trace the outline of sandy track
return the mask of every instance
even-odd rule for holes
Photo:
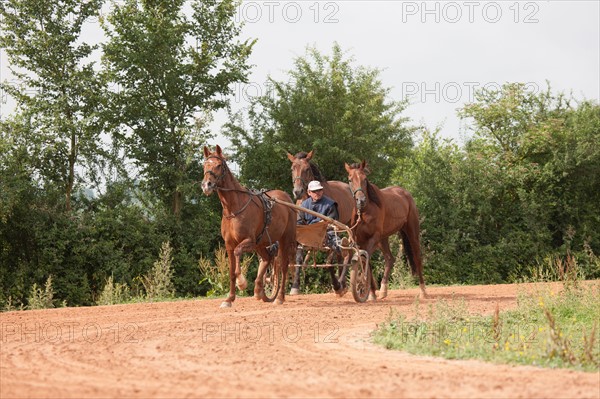
[[[350,294],[340,300],[332,294],[291,297],[281,306],[259,302],[251,298],[238,298],[231,309],[219,309],[220,300],[206,300],[0,313],[0,398],[30,397],[144,397],[176,398],[189,397],[339,397],[362,398],[374,397],[533,398],[600,398],[600,375],[596,373],[497,365],[476,361],[452,361],[385,350],[369,343],[369,333],[389,314],[391,307],[410,316],[414,310],[414,298],[418,290],[392,291],[387,299],[374,303],[356,304]],[[531,285],[483,286],[428,288],[431,298],[422,303],[433,303],[440,298],[464,298],[471,311],[492,313],[497,304],[503,309],[515,307],[518,290],[536,288]]]

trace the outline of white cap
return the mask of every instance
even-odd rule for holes
[[[322,190],[323,188],[320,182],[316,180],[312,180],[308,185],[308,190],[311,191],[315,191]]]

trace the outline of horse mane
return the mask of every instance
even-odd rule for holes
[[[367,192],[369,199],[379,207],[380,207],[381,209],[382,205],[380,198],[378,194],[379,189],[378,187],[367,180],[366,182],[367,184]]]
[[[317,166],[311,161],[309,161],[309,165],[311,169],[311,171],[315,179],[321,182],[326,182],[327,180],[323,175]],[[303,151],[296,154],[295,158],[299,159],[303,159],[307,158],[308,154]]]
[[[378,194],[380,190],[376,185],[371,183],[368,179],[366,179],[367,193],[367,195],[368,199],[381,208],[382,206],[381,200]],[[353,163],[353,164],[349,166],[353,169],[360,169],[361,165],[360,163]]]

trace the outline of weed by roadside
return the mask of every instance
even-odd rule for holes
[[[174,289],[172,281],[173,276],[172,261],[172,249],[168,241],[162,244],[158,259],[154,264],[151,270],[145,275],[141,277],[141,281],[145,290],[147,299],[151,301],[159,299],[170,298],[174,297]]]
[[[420,310],[412,320],[392,310],[387,319],[374,334],[374,341],[390,349],[400,349],[412,353],[439,356],[451,359],[478,359],[500,363],[523,364],[550,367],[570,368],[587,371],[598,371],[600,366],[600,350],[598,344],[598,329],[600,309],[600,288],[596,286],[584,286],[580,284],[576,286],[565,285],[561,292],[550,291],[519,295],[517,309],[504,312],[498,310],[491,316],[469,314],[462,302],[456,300],[448,301],[441,300],[430,307],[426,316],[422,317]]]
[[[114,283],[112,274],[108,279],[102,291],[99,296],[97,302],[96,300],[97,305],[112,305],[117,304],[124,303],[130,300],[131,296],[129,288],[126,284],[118,283]]]
[[[38,287],[37,283],[34,283],[31,289],[30,293],[28,297],[28,309],[46,309],[54,307],[53,301],[54,291],[52,285],[52,276],[49,276],[45,283],[44,288]]]
[[[200,284],[207,283],[210,287],[207,293],[207,297],[217,297],[229,293],[230,276],[229,275],[229,263],[225,248],[219,247],[215,252],[214,262],[205,257],[201,256],[198,263],[201,275],[204,276],[200,282]],[[241,261],[240,267],[243,275],[247,277],[249,266],[255,256],[244,256]]]

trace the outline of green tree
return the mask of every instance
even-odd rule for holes
[[[557,248],[566,244],[573,229],[578,233],[576,240],[580,246],[583,241],[596,235],[592,226],[596,226],[600,213],[595,205],[600,199],[600,192],[590,187],[597,187],[600,157],[600,150],[592,144],[600,139],[600,108],[598,104],[590,101],[578,101],[563,94],[553,94],[549,86],[545,91],[538,93],[527,90],[523,84],[506,84],[501,90],[481,91],[474,102],[461,109],[461,116],[473,118],[475,136],[470,146],[487,153],[490,161],[504,172],[504,203],[511,203],[518,211],[528,228],[537,232],[548,231],[551,236],[551,246]],[[593,238],[595,249],[600,244]]]
[[[406,126],[406,119],[400,116],[407,103],[394,101],[389,98],[390,89],[383,86],[379,77],[380,70],[354,65],[353,58],[347,58],[338,44],[334,44],[331,55],[323,55],[315,48],[309,46],[305,56],[294,59],[294,68],[288,72],[288,81],[268,80],[269,92],[255,98],[251,102],[246,121],[243,115],[239,113],[233,117],[225,133],[233,142],[234,156],[242,171],[241,179],[252,186],[286,188],[291,188],[289,166],[285,153],[316,150],[315,160],[328,180],[344,180],[348,179],[342,163],[367,159],[372,169],[372,180],[381,185],[387,185],[394,161],[405,155],[412,144],[411,135],[412,129]]]
[[[473,135],[462,148],[426,131],[411,154],[398,165],[394,177],[395,181],[408,188],[414,194],[422,219],[422,240],[427,265],[425,269],[429,281],[441,283],[487,283],[500,282],[523,275],[528,268],[545,259],[566,258],[568,254],[576,255],[584,275],[594,278],[600,275],[596,255],[600,249],[599,202],[600,151],[593,143],[600,141],[600,107],[595,102],[574,100],[548,90],[538,93],[530,92],[521,84],[509,84],[497,91],[479,93],[475,102],[464,107],[459,114],[472,119]]]
[[[245,81],[250,66],[246,63],[254,41],[239,42],[240,26],[233,21],[237,2],[232,0],[158,0],[128,0],[118,4],[102,23],[109,40],[104,46],[104,61],[112,82],[119,88],[112,98],[111,115],[120,128],[118,138],[126,144],[127,151],[150,188],[171,210],[173,214],[179,216],[184,202],[184,195],[198,178],[197,160],[200,146],[208,137],[206,129],[206,114],[227,106],[226,96],[231,92],[233,83]],[[191,6],[191,16],[183,12],[186,6]]]
[[[32,165],[44,183],[51,187],[58,185],[64,196],[65,210],[71,211],[73,193],[78,182],[94,177],[103,158],[100,136],[103,128],[98,116],[101,109],[103,83],[94,69],[94,61],[88,61],[96,47],[81,41],[82,26],[88,18],[97,16],[103,0],[78,1],[74,0],[47,1],[41,0],[8,0],[0,3],[0,46],[5,50],[9,60],[9,68],[20,84],[0,83],[1,88],[16,100],[18,110],[22,115],[19,119],[20,129],[14,122],[5,134],[19,134]]]

